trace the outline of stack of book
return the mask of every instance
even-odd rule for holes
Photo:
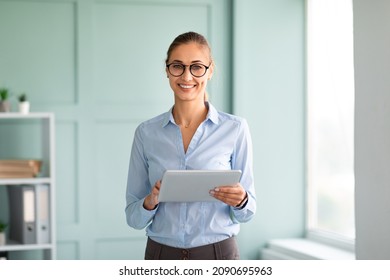
[[[29,160],[12,159],[14,160],[0,160],[0,178],[30,178],[35,177],[40,173],[42,162],[39,160],[33,160],[27,159]]]

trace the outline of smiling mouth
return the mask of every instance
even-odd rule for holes
[[[179,84],[180,87],[186,89],[194,88],[196,85],[189,85]]]

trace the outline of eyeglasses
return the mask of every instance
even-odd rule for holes
[[[193,76],[198,78],[204,76],[209,68],[211,64],[208,66],[198,63],[195,63],[190,65],[186,65],[179,63],[174,62],[176,63],[171,63],[166,65],[170,74],[175,77],[177,77],[182,76],[185,71],[185,67],[189,67],[190,72]]]

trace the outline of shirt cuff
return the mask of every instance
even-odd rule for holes
[[[154,208],[150,210],[145,208],[144,205],[145,197],[142,201],[142,202],[141,206],[143,210],[149,213],[155,213],[159,205],[158,203]]]
[[[235,206],[236,209],[243,209],[246,205],[248,201],[248,195],[246,192],[246,195],[244,199],[243,199],[239,205]]]

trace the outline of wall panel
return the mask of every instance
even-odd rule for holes
[[[128,2],[112,3],[105,2],[96,4],[94,8],[94,90],[97,102],[105,104],[120,104],[124,102],[131,104],[163,104],[167,106],[172,103],[169,85],[166,78],[165,67],[166,50],[174,37],[183,32],[194,29],[208,36],[207,32],[209,23],[207,15],[207,5],[201,4],[188,6],[183,4],[171,5],[158,4],[152,5],[146,1],[145,4]]]
[[[97,205],[98,205],[96,214],[99,221],[98,228],[99,235],[103,235],[114,231],[116,235],[121,234],[124,238],[129,233],[130,229],[126,223],[124,208],[125,204],[125,190],[130,151],[132,143],[133,136],[137,123],[131,123],[119,121],[99,121],[96,125],[96,131],[97,135],[96,148],[97,153],[95,162],[96,182],[95,188]]]
[[[58,121],[56,129],[57,148],[56,153],[58,160],[56,163],[57,177],[57,188],[56,192],[57,198],[57,221],[60,226],[76,224],[79,222],[79,213],[80,209],[79,202],[79,194],[78,196],[79,188],[77,179],[78,177],[78,168],[79,166],[77,158],[78,148],[78,134],[77,123],[68,121]]]
[[[59,241],[57,245],[57,251],[58,251],[57,255],[57,259],[62,260],[72,260],[79,259],[79,247],[78,242],[66,241]]]
[[[1,41],[0,66],[0,86],[9,86],[17,95],[21,92],[28,92],[30,101],[34,103],[55,104],[59,103],[66,104],[73,104],[76,100],[76,75],[75,62],[76,57],[75,48],[75,4],[70,2],[17,1],[0,1],[0,35]]]
[[[139,238],[131,240],[121,239],[103,239],[97,240],[96,245],[96,255],[98,260],[112,259],[123,260],[139,260],[144,258],[145,242],[146,244],[145,238]]]

